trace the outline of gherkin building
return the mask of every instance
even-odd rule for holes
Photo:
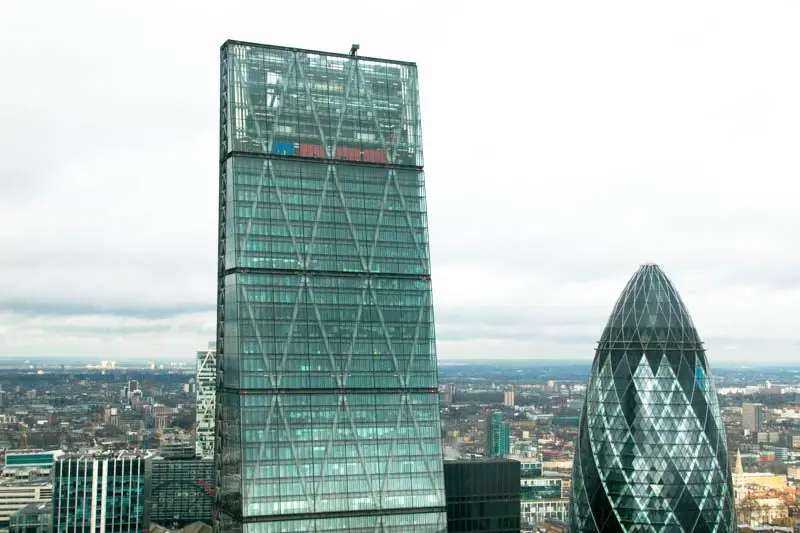
[[[671,532],[680,533],[732,532],[736,530],[731,476],[724,428],[721,421],[716,393],[703,345],[685,305],[671,282],[656,264],[642,266],[629,281],[614,307],[596,350],[582,413],[573,469],[573,491],[570,512],[571,533]]]

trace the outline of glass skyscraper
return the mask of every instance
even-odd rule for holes
[[[493,457],[502,457],[510,454],[510,423],[503,420],[503,412],[492,412],[487,418],[485,426],[487,444],[486,455]]]
[[[229,41],[221,48],[221,113],[217,420],[215,529],[219,532],[443,532],[446,526],[429,255],[416,65],[410,63]]]
[[[724,427],[721,421],[716,393],[702,343],[686,307],[671,282],[657,265],[648,264],[641,267],[627,284],[613,310],[597,347],[581,419],[574,463],[570,521],[572,533],[626,533],[630,532],[731,533],[736,531],[733,503],[733,491]]]

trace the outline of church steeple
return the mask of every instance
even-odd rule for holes
[[[737,453],[734,472],[736,474],[743,474],[743,468],[740,450],[741,449],[737,449]]]

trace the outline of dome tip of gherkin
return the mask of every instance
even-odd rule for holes
[[[608,320],[603,336],[605,338],[612,336],[613,330],[619,331],[624,328],[629,328],[638,335],[656,329],[678,331],[695,339],[696,334],[691,317],[673,284],[662,268],[654,262],[644,262],[630,279],[621,294]]]
[[[632,280],[638,280],[640,283],[646,280],[652,281],[658,279],[667,284],[672,285],[672,283],[661,266],[657,262],[648,261],[641,264],[637,272],[633,275]]]

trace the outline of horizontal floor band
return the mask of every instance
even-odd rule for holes
[[[420,166],[388,163],[384,163],[331,158],[308,157],[293,155],[287,155],[259,152],[231,151],[224,153],[221,159],[221,163],[225,163],[229,159],[237,157],[269,160],[267,159],[290,161],[301,163],[309,163],[323,165],[359,166],[403,170],[408,170],[416,172],[424,172],[424,167]]]
[[[346,271],[289,269],[269,268],[255,268],[236,267],[223,270],[222,277],[234,274],[252,274],[295,275],[333,277],[343,277],[367,279],[388,279],[431,280],[430,274],[408,274],[377,272],[350,272]]]
[[[640,338],[634,338],[632,339],[624,340],[602,341],[597,343],[597,349],[601,349],[616,346],[622,345],[626,346],[635,345],[642,347],[654,346],[655,347],[665,347],[669,348],[671,345],[675,349],[690,347],[696,350],[703,350],[703,342],[687,340],[688,341],[665,340],[651,339],[646,341]]]
[[[358,517],[391,516],[398,515],[440,513],[446,513],[446,507],[420,507],[415,508],[387,509],[343,511],[336,512],[302,513],[283,515],[250,516],[241,518],[242,523],[249,523],[319,519]]]
[[[389,388],[352,388],[348,387],[340,388],[282,388],[260,389],[240,389],[228,387],[222,387],[218,391],[225,393],[244,395],[279,395],[286,394],[288,395],[319,394],[422,394],[427,393],[431,394],[438,393],[438,388],[417,388],[411,387]]]

